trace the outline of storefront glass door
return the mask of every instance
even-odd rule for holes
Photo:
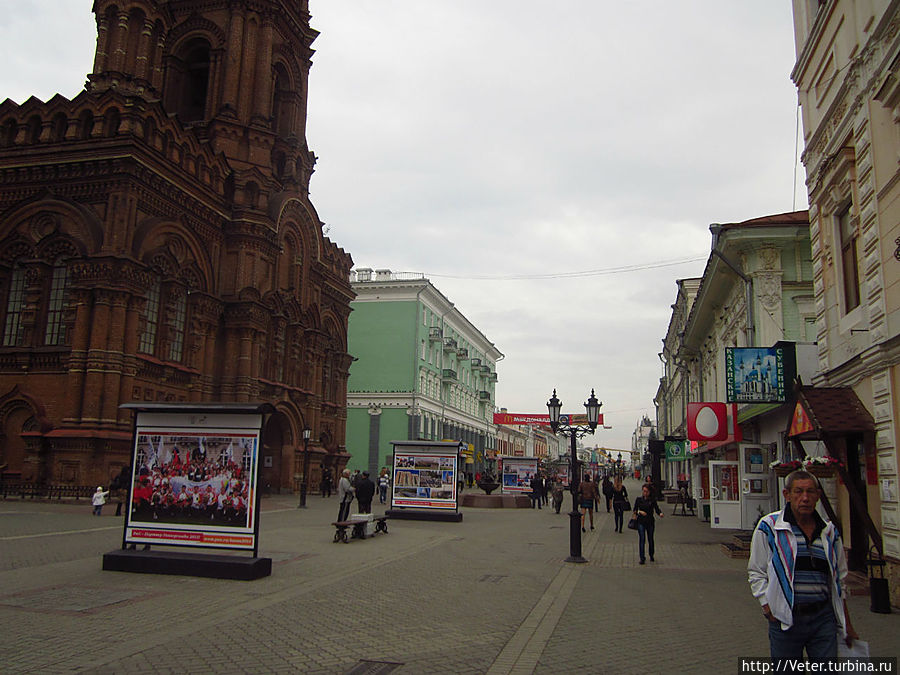
[[[709,461],[710,475],[710,504],[711,528],[741,529],[741,502],[739,472],[739,463],[727,461]]]

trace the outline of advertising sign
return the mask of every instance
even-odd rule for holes
[[[257,486],[261,414],[207,414],[140,412],[136,413],[135,439],[132,458],[133,476],[125,528],[125,543],[156,544],[247,550],[255,550],[257,533]]]
[[[391,507],[412,507],[424,509],[446,509],[455,510],[457,506],[457,444],[440,447],[417,447],[413,445],[400,445],[395,443],[392,477]]]
[[[785,402],[785,348],[777,345],[769,348],[726,348],[726,399],[730,403]]]
[[[550,419],[548,414],[494,413],[493,418],[494,425],[540,425],[549,427]],[[560,425],[588,425],[588,420],[586,414],[560,414]],[[598,414],[598,425],[604,425],[603,414]]]
[[[502,457],[500,461],[501,489],[502,493],[531,493],[531,481],[537,472],[538,458]]]
[[[666,461],[669,462],[682,461],[688,458],[686,450],[686,442],[682,440],[683,441],[665,441]]]

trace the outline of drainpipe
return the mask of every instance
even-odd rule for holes
[[[411,436],[410,440],[418,440],[418,435],[420,423],[416,407],[416,400],[418,381],[418,363],[419,357],[418,348],[420,337],[421,325],[418,321],[418,316],[416,316],[416,331],[414,340],[413,359],[413,375],[411,403],[411,407],[412,415],[410,415],[412,428],[408,430],[408,435]],[[416,294],[416,309],[418,310],[421,295],[427,286],[423,286]],[[430,333],[425,339],[430,343]],[[423,308],[423,317],[424,315],[424,306]],[[429,331],[431,327],[427,327]]]
[[[744,274],[737,266],[718,249],[718,244],[722,226],[716,222],[708,226],[712,234],[712,253],[722,260],[745,284],[745,291],[747,311],[747,317],[746,334],[747,346],[753,346],[755,341],[754,336],[755,329],[754,320],[752,279]]]

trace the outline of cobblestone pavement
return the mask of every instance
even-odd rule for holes
[[[738,657],[767,655],[765,623],[746,583],[745,561],[725,558],[718,546],[728,535],[690,517],[668,516],[657,525],[657,562],[638,567],[636,533],[613,533],[611,514],[596,514],[596,530],[582,536],[586,565],[563,563],[569,549],[567,516],[548,509],[464,509],[462,523],[389,521],[390,533],[345,545],[332,543],[337,500],[310,496],[308,509],[297,509],[294,497],[264,498],[260,554],[274,559],[273,576],[253,582],[102,572],[101,554],[121,546],[122,522],[108,506],[101,518],[90,516],[90,505],[49,504],[12,500],[0,504],[0,672],[23,673],[349,673],[526,673],[737,672]],[[876,656],[900,654],[900,614],[871,614],[866,596],[850,599],[853,622]]]

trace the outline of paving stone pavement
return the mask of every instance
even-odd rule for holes
[[[726,558],[718,547],[728,536],[693,518],[667,516],[657,526],[657,562],[637,566],[637,534],[612,532],[612,515],[596,513],[596,530],[582,536],[586,564],[563,563],[569,549],[567,516],[548,509],[464,509],[461,524],[389,520],[389,534],[347,544],[331,543],[338,501],[311,496],[308,509],[297,509],[295,497],[276,496],[263,499],[260,554],[273,558],[273,576],[253,582],[102,572],[101,555],[121,546],[122,522],[108,508],[101,518],[90,516],[90,505],[49,504],[12,500],[0,504],[0,673],[350,673],[525,673],[738,672],[738,657],[767,655],[765,624],[746,582],[745,561]],[[855,626],[876,655],[897,656],[900,651],[900,614],[871,614],[866,596],[849,600]]]

